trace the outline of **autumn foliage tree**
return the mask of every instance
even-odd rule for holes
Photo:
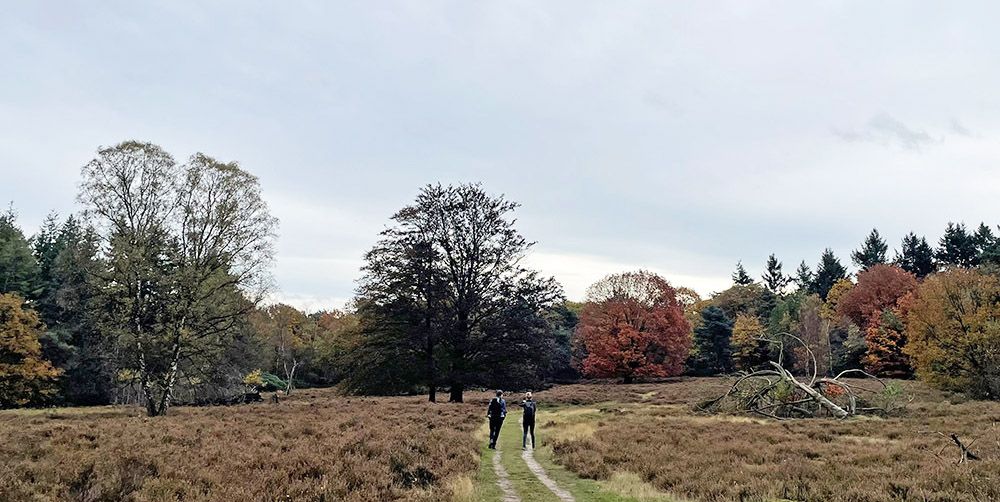
[[[886,377],[905,378],[912,376],[912,371],[909,358],[904,351],[907,341],[904,322],[905,316],[904,309],[896,308],[887,308],[882,311],[873,314],[867,325],[865,335],[867,349],[862,361],[866,370],[870,373]]]
[[[903,351],[906,341],[904,321],[906,313],[906,303],[903,299],[916,289],[917,281],[914,275],[896,266],[879,264],[871,267],[858,275],[858,283],[841,297],[837,304],[837,311],[862,328],[865,335],[867,351],[863,359],[864,366],[870,372],[884,376],[905,377],[910,375],[908,359]]]
[[[1000,399],[1000,278],[971,270],[953,269],[928,277],[917,289],[906,318],[906,333],[908,341],[904,351],[910,356],[918,376],[936,387],[948,390],[968,393],[977,398]]]
[[[673,287],[661,277],[646,270],[609,275],[590,287],[587,296],[587,303],[581,313],[577,331],[586,348],[587,356],[581,365],[585,376],[604,378],[613,377],[622,378],[625,383],[630,383],[637,377],[662,377],[680,374],[690,349],[689,326]]]
[[[766,338],[767,332],[766,328],[755,315],[739,314],[736,318],[732,330],[731,345],[733,362],[736,369],[743,371],[750,371],[767,365],[771,355],[771,347]]]
[[[866,326],[873,315],[880,315],[884,309],[895,307],[899,299],[917,287],[917,282],[914,275],[896,266],[888,265],[876,265],[858,274],[857,283],[853,288],[844,293],[837,303],[838,312],[847,317],[860,326]]]
[[[57,391],[56,380],[60,372],[41,356],[41,346],[39,340],[43,330],[43,326],[36,313],[23,307],[23,299],[14,294],[0,294],[0,408],[40,404],[52,398]]]

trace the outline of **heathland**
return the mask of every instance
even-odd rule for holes
[[[277,500],[505,500],[485,437],[486,393],[470,393],[466,403],[433,404],[420,397],[351,398],[329,390],[303,390],[279,402],[222,407],[178,407],[168,416],[149,419],[139,407],[54,408],[0,411],[0,458],[0,500],[272,501]],[[631,500],[976,501],[1000,499],[1000,403],[966,400],[962,395],[936,391],[917,381],[900,381],[905,405],[888,416],[778,420],[739,414],[703,414],[694,405],[729,388],[730,378],[684,378],[664,382],[628,385],[597,383],[558,386],[538,393],[538,446],[532,457],[550,481],[573,500]],[[542,483],[520,451],[519,415],[512,396],[511,412],[501,438],[499,462],[507,489],[523,500],[564,500]],[[967,445],[977,460],[963,457],[951,434]]]

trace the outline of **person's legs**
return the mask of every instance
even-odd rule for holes
[[[522,444],[522,449],[526,449],[526,440],[528,433],[529,424],[526,421],[523,425]]]
[[[535,442],[534,429],[535,425],[533,421],[526,425],[525,430],[527,436],[530,430],[530,434],[532,445],[532,449],[534,449],[536,444]]]
[[[496,443],[499,431],[498,422],[498,418],[491,417],[489,420],[489,447],[494,448]]]
[[[504,420],[504,418],[500,417],[497,422],[496,431],[496,435],[494,439],[494,445],[495,447],[498,441],[499,441],[499,437]]]

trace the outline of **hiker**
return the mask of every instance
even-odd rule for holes
[[[526,440],[530,432],[530,434],[533,450],[535,447],[535,438],[534,434],[535,420],[535,415],[537,404],[532,398],[532,394],[530,391],[526,393],[525,398],[520,405],[523,409],[522,424],[523,428],[522,445],[522,449],[526,449]]]
[[[505,399],[503,399],[501,390],[496,390],[496,396],[490,402],[487,413],[489,420],[490,436],[489,449],[496,449],[496,444],[498,440],[501,428],[507,412]]]

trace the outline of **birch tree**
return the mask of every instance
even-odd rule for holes
[[[200,153],[181,166],[167,153],[154,144],[131,141],[100,150],[96,158],[83,167],[80,198],[92,223],[99,232],[108,265],[102,276],[103,292],[111,309],[108,329],[117,343],[120,367],[136,374],[149,416],[165,415],[170,405],[180,373],[204,371],[224,348],[245,317],[261,300],[268,284],[276,219],[272,218],[262,198],[257,179],[233,163],[222,163]]]

